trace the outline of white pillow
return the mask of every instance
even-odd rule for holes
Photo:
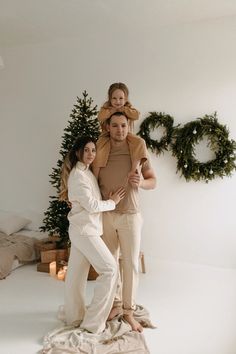
[[[30,219],[31,222],[24,227],[24,229],[29,230],[35,231],[39,231],[39,227],[43,225],[43,214],[32,210],[24,210],[26,211],[22,211],[21,214],[22,216],[28,219]]]
[[[20,230],[21,229],[31,222],[31,220],[14,213],[4,211],[0,211],[0,231],[8,235],[9,235]]]
[[[21,230],[11,235],[20,235],[36,238],[36,239],[41,241],[42,240],[46,238],[48,238],[48,236],[49,236],[47,232],[34,231],[34,230],[21,229]]]

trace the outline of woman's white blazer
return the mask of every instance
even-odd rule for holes
[[[86,165],[81,162],[77,162],[76,166],[71,171],[68,180],[68,198],[72,205],[71,210],[68,215],[70,226],[74,226],[78,230],[78,234],[82,236],[99,236],[103,234],[102,221],[102,212],[115,209],[115,202],[112,200],[102,200],[101,195],[97,181],[91,170]]]

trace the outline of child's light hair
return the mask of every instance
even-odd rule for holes
[[[115,83],[111,84],[108,90],[108,100],[104,103],[103,107],[106,108],[110,107],[111,105],[111,100],[113,92],[118,89],[124,92],[125,97],[126,101],[125,106],[131,107],[131,103],[128,100],[129,92],[128,88],[124,83],[118,82],[119,83]]]

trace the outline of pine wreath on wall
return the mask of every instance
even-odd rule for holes
[[[174,119],[170,115],[160,112],[150,112],[148,117],[141,123],[139,132],[137,134],[145,140],[147,146],[150,150],[158,155],[164,152],[164,150],[168,150],[169,144],[171,143],[172,135],[174,130],[173,125]],[[159,127],[163,127],[165,131],[161,139],[159,140],[155,140],[151,138],[150,134],[154,129],[158,129]]]
[[[216,111],[213,115],[206,115],[202,118],[199,118],[186,124],[182,127],[177,127],[174,132],[173,136],[174,140],[171,147],[173,155],[177,158],[177,171],[181,171],[181,175],[183,175],[187,181],[192,180],[197,181],[204,180],[207,182],[217,177],[231,176],[232,172],[236,169],[235,158],[236,142],[232,140],[229,140],[229,133],[226,127],[220,124],[217,119]],[[209,147],[215,154],[215,159],[208,161],[204,163],[197,160],[195,154],[195,146],[206,136],[209,142]]]

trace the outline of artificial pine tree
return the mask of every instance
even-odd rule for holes
[[[61,157],[57,162],[57,166],[50,175],[51,178],[50,183],[55,187],[57,192],[55,196],[50,196],[49,206],[46,212],[44,213],[45,217],[43,221],[44,226],[40,227],[41,231],[48,231],[49,235],[56,235],[60,236],[60,240],[59,244],[67,244],[68,240],[68,228],[69,224],[67,219],[67,215],[70,209],[66,202],[59,201],[58,197],[60,184],[60,174],[62,165],[65,157],[73,145],[74,141],[80,136],[89,136],[97,140],[100,133],[100,127],[97,118],[97,106],[92,107],[93,100],[89,98],[87,92],[84,90],[82,99],[77,96],[77,104],[75,104],[71,114],[68,126],[64,129],[65,133],[62,137],[62,142],[60,152]]]

